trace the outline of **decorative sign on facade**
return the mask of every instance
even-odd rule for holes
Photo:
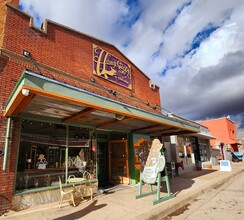
[[[101,48],[96,45],[93,44],[93,73],[98,76],[103,78],[120,85],[126,88],[131,89],[132,85],[131,84],[131,71],[130,66],[116,57]]]

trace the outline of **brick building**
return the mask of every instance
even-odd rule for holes
[[[77,175],[85,170],[90,172],[94,180],[98,180],[98,186],[104,186],[111,184],[133,184],[138,180],[139,166],[138,155],[142,148],[147,147],[152,139],[175,134],[184,134],[198,132],[200,128],[185,121],[175,119],[162,115],[159,91],[159,87],[151,83],[149,78],[114,46],[108,43],[51,21],[45,20],[41,29],[33,27],[33,18],[18,9],[18,0],[0,2],[1,13],[0,20],[0,146],[1,153],[0,160],[0,210],[4,211],[12,207],[13,202],[17,208],[23,208],[20,203],[27,197],[29,202],[28,206],[38,203],[38,199],[29,199],[47,191],[52,192],[58,189],[57,180],[58,176],[67,184],[68,175]],[[55,196],[43,196],[39,203],[56,201]]]

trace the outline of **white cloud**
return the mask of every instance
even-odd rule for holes
[[[236,23],[230,23],[232,24],[227,24],[222,27],[214,33],[212,35],[209,39],[202,43],[197,53],[193,58],[191,61],[190,65],[198,70],[205,67],[217,65],[219,62],[226,54],[234,52],[239,50],[241,47],[242,42],[240,42],[240,37],[239,33],[241,33],[240,27],[238,27]]]
[[[128,12],[128,8],[122,1],[116,0],[111,1],[105,0],[95,1],[97,0],[71,0],[67,1],[61,0],[41,0],[43,1],[35,0],[30,1],[24,0],[20,0],[23,10],[35,16],[39,15],[41,24],[45,18],[62,24],[78,30],[85,33],[98,37],[103,40],[109,40],[113,39],[114,29],[116,21],[122,17],[120,16],[127,16]],[[36,25],[40,25],[40,23],[36,23]]]
[[[244,120],[239,119],[243,116],[244,90],[244,70],[243,66],[244,52],[244,21],[243,17],[244,5],[244,0],[224,0],[186,1],[149,0],[128,1],[136,4],[127,6],[126,1],[114,0],[103,0],[99,1],[93,0],[72,0],[68,1],[60,0],[31,0],[20,0],[24,10],[36,17],[39,15],[41,22],[45,17],[114,44],[119,49],[153,80],[152,81],[160,86],[162,106],[175,113],[195,120],[229,115],[244,124]],[[198,47],[189,53],[194,38],[206,28],[211,26],[216,28],[210,36],[200,42]],[[166,70],[166,75],[162,77],[162,72]]]

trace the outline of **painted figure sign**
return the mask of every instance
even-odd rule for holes
[[[163,171],[163,170],[165,166],[165,159],[164,155],[161,154],[161,149],[163,145],[160,143],[159,139],[154,139],[148,156],[147,159],[145,166],[141,174],[142,181],[148,184],[153,184],[156,182],[157,176],[159,172]]]
[[[103,78],[120,85],[126,88],[131,89],[131,70],[129,65],[124,62],[120,60],[114,56],[96,45],[93,44],[93,73],[98,76]]]

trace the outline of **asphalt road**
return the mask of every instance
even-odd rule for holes
[[[183,207],[170,215],[164,218],[163,220],[220,220],[240,220],[244,219],[244,171],[238,175],[227,181],[217,188],[213,189],[210,191],[200,196],[192,202]]]

